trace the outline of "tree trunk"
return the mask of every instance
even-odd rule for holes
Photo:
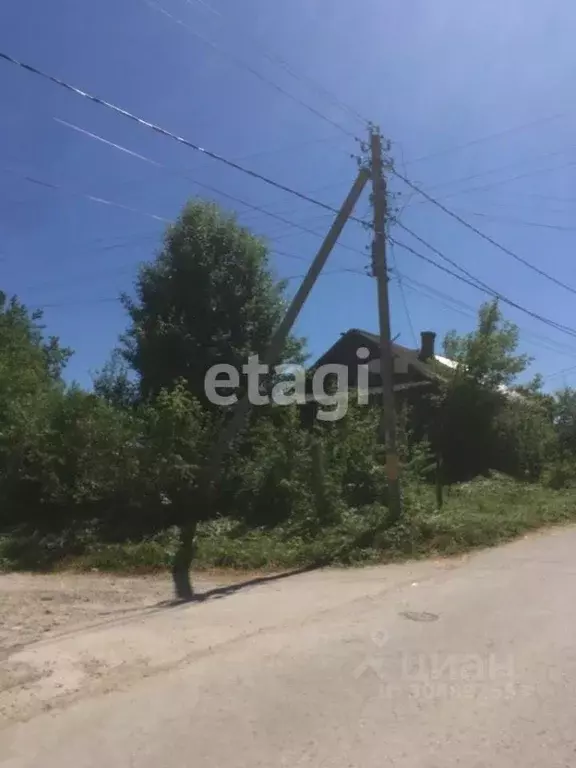
[[[441,455],[438,452],[436,459],[436,475],[435,479],[436,493],[436,498],[437,506],[438,510],[442,510],[443,506],[443,464]]]
[[[190,570],[194,553],[194,543],[197,526],[197,521],[180,526],[179,546],[174,556],[172,570],[173,579],[176,599],[183,600],[192,600],[194,596],[194,592],[190,578]]]

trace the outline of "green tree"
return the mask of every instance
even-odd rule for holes
[[[523,395],[522,397],[509,397],[505,399],[494,420],[494,449],[493,464],[500,471],[520,479],[537,480],[541,475],[546,465],[555,457],[557,444],[551,414],[543,397]]]
[[[135,412],[108,402],[106,398],[87,393],[75,386],[65,387],[61,373],[71,353],[53,337],[45,337],[40,313],[30,313],[16,298],[9,300],[0,295],[0,524],[6,529],[20,528],[47,533],[69,531],[89,523],[102,532],[105,528],[121,536],[121,531],[141,533],[144,514],[158,517],[158,504],[153,511],[150,496],[142,490],[142,480],[150,473],[141,470],[142,457],[141,422]]]
[[[180,545],[173,561],[173,576],[176,595],[179,599],[191,599],[193,595],[189,572],[193,557],[195,539],[198,522],[210,518],[213,509],[201,491],[202,472],[213,434],[213,421],[187,389],[185,382],[179,381],[170,389],[161,390],[153,401],[143,406],[141,412],[143,423],[142,445],[144,454],[142,483],[147,496],[155,500],[157,515],[164,525],[178,525],[180,532]]]
[[[217,364],[227,363],[239,370],[251,354],[262,354],[284,312],[284,284],[275,280],[270,270],[268,253],[265,244],[213,204],[192,201],[184,209],[177,222],[166,231],[162,250],[153,262],[142,266],[136,284],[136,298],[123,297],[132,323],[123,339],[123,356],[138,375],[141,394],[144,399],[157,396],[161,390],[173,386],[176,381],[183,380],[192,394],[205,405],[204,380],[207,369]],[[290,337],[282,354],[282,361],[295,361],[302,357],[303,341]]]
[[[42,311],[31,312],[15,297],[9,298],[0,290],[0,395],[3,412],[9,404],[24,396],[34,395],[41,389],[61,384],[61,374],[71,354],[70,350],[60,346],[59,340],[55,337],[44,338],[44,327],[41,323]]]
[[[563,458],[567,458],[576,459],[576,390],[572,388],[566,387],[557,392],[554,398],[554,423],[559,445],[560,453]]]
[[[154,400],[175,387],[177,382],[184,382],[188,392],[201,406],[215,410],[204,394],[205,373],[216,364],[229,364],[240,372],[250,356],[264,353],[285,311],[285,284],[275,280],[270,268],[268,252],[265,244],[212,203],[192,202],[185,207],[176,223],[167,229],[162,250],[154,261],[141,267],[136,284],[135,298],[123,297],[131,322],[123,339],[122,355],[138,377],[141,399],[145,402]],[[192,593],[188,575],[198,515],[190,508],[189,522],[181,524],[181,547],[175,559],[175,585],[178,596],[186,598]],[[303,341],[290,336],[277,362],[298,361],[303,358]],[[202,484],[204,491],[203,514],[213,508],[209,481]]]
[[[518,408],[527,417],[541,418],[540,411],[511,407],[512,389],[516,377],[525,371],[530,362],[530,357],[517,353],[519,334],[518,327],[504,319],[497,301],[483,304],[479,310],[477,329],[471,333],[460,336],[453,331],[446,336],[444,346],[446,356],[457,364],[451,371],[442,370],[441,394],[435,399],[429,434],[438,453],[443,481],[467,479],[490,469],[499,469],[504,453],[501,448],[503,434],[508,448],[521,442],[523,459],[506,463],[507,467],[530,466],[531,470],[540,465],[534,454],[526,444],[527,439],[536,440],[537,429],[525,429],[521,438],[519,431],[521,420],[517,418]]]
[[[460,336],[453,331],[445,336],[444,347],[446,356],[459,364],[452,377],[457,380],[463,378],[492,390],[510,386],[519,374],[523,373],[531,362],[530,356],[516,354],[519,341],[519,328],[512,323],[504,320],[497,300],[481,305],[478,315],[478,325],[474,332]]]
[[[61,373],[71,353],[68,349],[61,347],[56,337],[45,338],[41,322],[42,316],[41,312],[30,313],[25,306],[14,297],[10,299],[0,291],[0,521],[17,521],[19,514],[27,514],[38,499],[40,489],[24,483],[27,477],[27,464],[29,452],[48,427],[49,415],[54,398],[61,396],[64,390]]]
[[[268,406],[253,410],[247,427],[234,442],[234,449],[227,457],[220,487],[219,501],[222,512],[230,511],[249,525],[273,527],[286,522],[290,518],[303,519],[312,515],[313,497],[310,484],[312,475],[311,432],[301,427],[299,407],[295,406],[285,407]]]
[[[139,402],[138,387],[131,376],[127,364],[119,350],[115,350],[108,361],[94,379],[93,385],[95,394],[109,404],[124,410],[134,408]]]
[[[73,386],[51,399],[44,428],[27,450],[27,480],[40,490],[37,524],[47,530],[57,530],[93,522],[101,532],[114,530],[117,535],[134,530],[140,533],[143,528],[136,525],[136,518],[142,518],[141,499],[146,497],[140,491],[144,472],[140,472],[139,425],[130,412],[113,407],[101,398]]]

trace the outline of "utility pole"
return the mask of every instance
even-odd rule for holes
[[[388,488],[389,514],[392,521],[399,519],[402,513],[397,446],[396,419],[393,384],[394,366],[391,335],[386,244],[387,196],[386,181],[384,175],[382,155],[382,138],[379,130],[373,126],[370,130],[370,145],[372,188],[373,222],[374,231],[372,248],[373,270],[377,281],[380,339],[380,365],[382,385],[382,406],[380,422],[380,440],[385,445]]]
[[[263,355],[262,363],[270,367],[276,364],[289,334],[296,320],[339,237],[370,177],[368,169],[362,166],[346,198],[336,216],[307,273],[290,304],[285,315],[274,333],[269,346]],[[210,479],[214,480],[219,470],[220,464],[232,441],[244,424],[251,407],[247,394],[236,405],[233,413],[218,438],[212,454],[209,471]]]
[[[369,170],[362,166],[344,202],[338,212],[305,277],[289,306],[286,313],[273,335],[268,348],[263,356],[263,363],[269,367],[276,364],[291,330],[296,320],[354,208],[370,178]],[[218,476],[222,460],[229,449],[234,438],[246,422],[251,406],[248,396],[244,395],[236,404],[233,412],[216,440],[208,467],[201,481],[204,492],[204,504],[211,506],[213,486]],[[174,559],[173,576],[176,595],[178,599],[191,599],[193,593],[189,575],[197,522],[193,521],[180,527],[180,543]]]

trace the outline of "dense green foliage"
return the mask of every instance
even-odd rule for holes
[[[518,353],[518,328],[504,321],[496,302],[481,307],[477,330],[465,336],[448,335],[445,353],[458,364],[451,370],[441,369],[434,394],[423,393],[402,416],[401,442],[405,498],[405,516],[391,527],[387,518],[383,450],[376,439],[378,412],[352,403],[344,420],[310,424],[299,407],[257,407],[231,448],[214,483],[207,483],[207,467],[216,435],[229,414],[205,401],[202,381],[209,366],[228,361],[239,368],[251,353],[262,353],[284,309],[284,286],[273,279],[265,246],[212,205],[192,203],[168,232],[161,253],[138,272],[134,299],[125,298],[130,322],[121,346],[97,378],[92,393],[63,383],[62,372],[70,353],[53,338],[45,338],[39,315],[30,313],[16,300],[0,296],[0,563],[44,568],[69,558],[87,567],[166,567],[191,540],[198,524],[197,557],[204,565],[267,567],[355,561],[446,551],[496,542],[540,524],[571,518],[571,483],[576,474],[576,392],[566,389],[555,396],[543,395],[537,380],[521,387],[515,383],[531,361]],[[297,360],[304,356],[303,341],[290,338],[282,360]],[[445,486],[443,508],[434,486]],[[509,479],[485,480],[495,470]]]
[[[498,470],[519,479],[538,481],[546,464],[553,460],[557,440],[551,398],[541,395],[539,378],[522,387],[515,387],[516,377],[525,372],[531,361],[527,356],[517,354],[518,329],[503,319],[498,303],[494,301],[480,307],[476,331],[462,336],[450,332],[445,341],[445,355],[457,364],[451,371],[441,371],[442,380],[438,394],[427,400],[423,399],[415,410],[416,428],[428,437],[442,467],[443,482],[468,480],[491,470]]]
[[[207,368],[228,362],[238,371],[252,354],[262,354],[284,311],[283,284],[274,280],[268,265],[268,253],[264,244],[213,205],[195,202],[186,206],[179,219],[166,233],[163,248],[155,260],[142,266],[136,284],[136,299],[125,296],[124,301],[132,323],[124,337],[123,356],[138,376],[141,395],[145,400],[181,379],[197,399],[204,401],[204,379]],[[302,341],[290,338],[284,351],[283,360],[296,361],[302,357]]]

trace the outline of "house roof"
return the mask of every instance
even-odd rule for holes
[[[400,384],[397,379],[393,389],[398,390],[420,386],[437,381],[441,378],[441,367],[452,370],[456,369],[460,363],[443,356],[435,354],[433,359],[436,364],[432,366],[431,361],[424,361],[420,359],[420,350],[408,348],[393,341],[392,346],[394,361],[394,376],[406,376],[411,373],[419,374],[416,378],[420,377],[425,381]],[[353,337],[357,349],[362,346],[366,346],[370,351],[368,366],[369,374],[380,376],[380,339],[379,335],[360,329],[353,328],[342,334],[338,340],[314,363],[313,370],[329,362],[335,362],[335,358],[343,358],[351,351],[346,342],[351,342]],[[523,395],[502,384],[496,388],[500,393],[508,397],[521,400],[525,399]],[[346,364],[353,365],[360,362],[355,356],[349,355],[350,359]],[[381,387],[370,386],[370,391],[380,391]]]
[[[355,336],[359,346],[365,346],[371,351],[371,358],[368,363],[369,372],[373,374],[380,374],[380,360],[379,356],[380,342],[380,337],[376,334],[360,329],[353,328],[342,334],[339,340],[317,360],[312,368],[316,368],[328,362],[333,362],[334,355],[338,353],[338,347],[342,346],[345,339]],[[408,348],[393,341],[392,346],[394,361],[394,375],[406,375],[411,372],[416,372],[425,379],[434,380],[438,379],[438,373],[431,364],[420,359],[420,350]],[[446,359],[435,356],[437,361],[444,364]],[[450,367],[454,365],[453,361],[446,361]]]

